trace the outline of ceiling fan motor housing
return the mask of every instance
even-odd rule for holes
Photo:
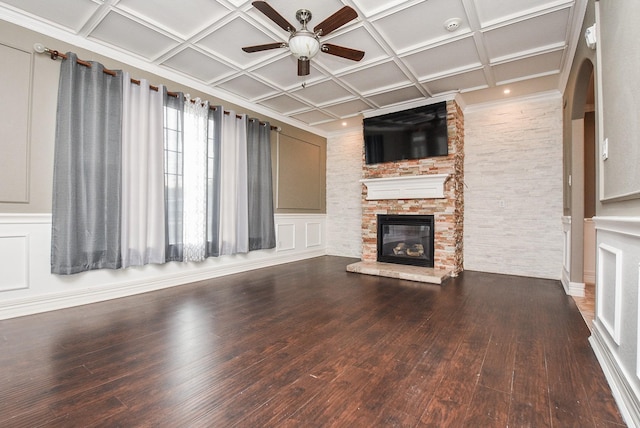
[[[312,14],[309,10],[305,9],[301,9],[296,12],[296,18],[302,25],[304,30],[305,28],[306,30],[306,25],[312,18]]]
[[[357,18],[356,10],[348,6],[344,6],[315,26],[312,31],[307,29],[307,25],[312,18],[312,13],[306,9],[299,9],[296,13],[296,19],[301,23],[301,28],[297,30],[271,6],[266,1],[253,1],[252,5],[284,30],[290,33],[288,43],[270,43],[259,45],[243,47],[243,51],[250,53],[274,49],[284,47],[288,47],[293,56],[298,59],[298,76],[308,75],[310,71],[309,60],[315,56],[321,50],[326,53],[355,61],[360,61],[365,54],[361,51],[331,44],[320,45],[320,37],[328,34]]]

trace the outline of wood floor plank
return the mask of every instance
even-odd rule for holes
[[[510,401],[510,394],[505,392],[496,390],[479,385],[476,389],[464,422],[464,426],[469,428],[486,427],[507,427],[508,421]]]
[[[8,320],[0,320],[0,427],[77,426],[232,427],[419,426],[569,426],[574,420],[586,426],[611,427],[624,425],[602,371],[588,343],[588,332],[576,308],[557,281],[467,271],[440,286],[348,273],[345,268],[353,259],[326,256],[199,282],[116,300]]]
[[[488,335],[483,325],[476,325],[465,332],[461,343],[447,367],[446,374],[436,389],[432,400],[426,408],[420,420],[420,426],[462,426],[466,418],[466,414],[475,392],[489,341]]]
[[[515,333],[509,337],[501,339],[493,335],[489,342],[485,358],[480,375],[479,384],[487,388],[511,394],[513,386],[514,368],[515,362],[516,348]]]
[[[551,426],[548,378],[546,368],[544,346],[541,339],[535,337],[518,342],[517,346],[513,385],[513,389],[509,414],[509,426],[529,426],[533,427],[542,426]]]

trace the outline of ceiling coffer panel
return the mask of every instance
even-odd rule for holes
[[[572,61],[571,55],[578,43],[584,43],[576,26],[581,26],[588,0],[430,0],[426,1],[382,0],[267,0],[192,0],[185,2],[170,0],[55,0],[0,0],[0,14],[11,17],[11,22],[124,63],[211,93],[213,100],[231,96],[234,104],[321,134],[341,130],[343,122],[359,124],[359,113],[389,107],[395,109],[457,96],[466,105],[500,100],[510,96],[524,96],[544,91],[564,89]],[[508,85],[512,91],[508,96],[502,92]],[[446,27],[454,19],[458,25]]]

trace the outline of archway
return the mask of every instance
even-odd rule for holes
[[[583,303],[587,310],[593,311],[594,299],[595,265],[595,232],[591,218],[595,215],[596,197],[596,129],[595,120],[596,116],[594,90],[594,66],[590,60],[585,60],[581,66],[577,77],[573,94],[571,117],[571,174],[570,197],[571,237],[571,251],[570,280],[571,284],[579,284],[582,288],[587,299]]]

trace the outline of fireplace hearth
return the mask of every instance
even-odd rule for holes
[[[377,261],[383,262],[434,268],[434,215],[377,215]]]

